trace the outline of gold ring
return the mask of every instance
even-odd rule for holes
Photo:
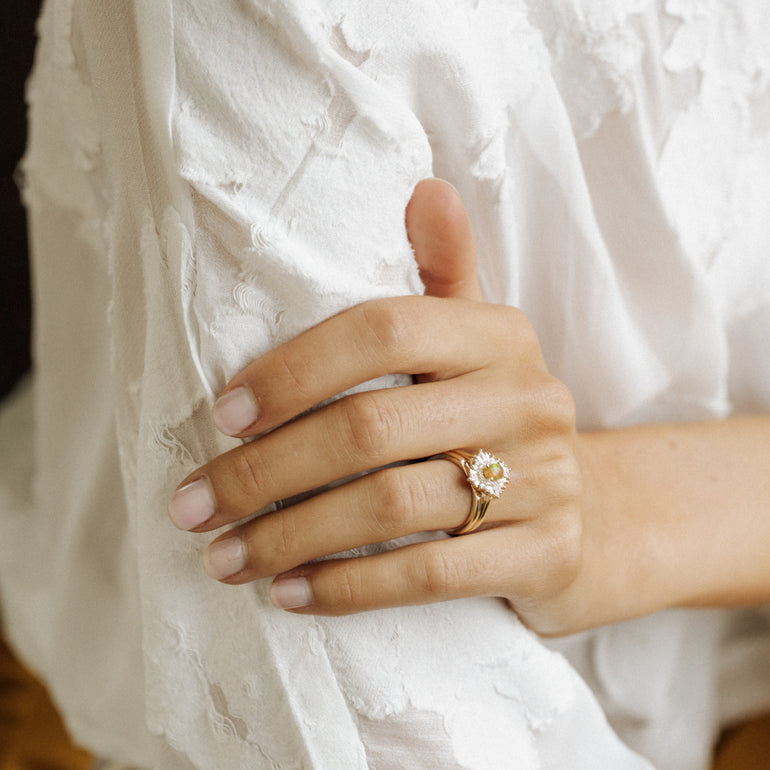
[[[484,450],[479,450],[476,454],[457,449],[436,455],[431,459],[447,459],[462,469],[466,476],[473,497],[468,518],[461,526],[448,532],[453,536],[470,533],[479,527],[482,523],[490,503],[494,499],[499,498],[510,478],[510,471],[505,463]]]

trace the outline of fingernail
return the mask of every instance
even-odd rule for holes
[[[219,430],[227,435],[232,435],[240,433],[247,429],[257,420],[258,414],[257,404],[251,389],[244,386],[240,386],[219,397],[213,407],[212,415],[215,425]]]
[[[311,605],[313,600],[312,591],[309,581],[303,577],[291,577],[287,578],[278,578],[273,581],[270,590],[270,599],[274,606],[280,609],[292,609],[304,607]]]
[[[204,568],[209,576],[217,580],[229,577],[243,570],[246,565],[246,553],[241,537],[233,536],[223,540],[212,543],[204,553],[203,560]]]
[[[209,482],[204,476],[182,487],[175,492],[168,504],[168,512],[171,519],[178,528],[185,530],[193,529],[202,524],[214,515],[216,506],[214,496]]]

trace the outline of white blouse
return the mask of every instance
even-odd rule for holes
[[[765,611],[672,611],[545,645],[498,599],[475,599],[329,619],[291,615],[269,606],[266,581],[234,588],[206,578],[199,559],[209,537],[176,531],[166,517],[166,501],[179,481],[201,463],[238,443],[217,433],[209,417],[214,395],[245,363],[321,320],[364,299],[422,291],[404,227],[404,208],[417,181],[432,174],[452,181],[469,207],[481,256],[482,281],[488,300],[523,307],[537,328],[550,370],[572,388],[582,428],[612,427],[645,421],[711,419],[770,408],[770,7],[764,0],[337,0],[47,0],[40,23],[41,41],[30,87],[31,137],[24,167],[33,248],[36,316],[34,393],[21,394],[0,417],[0,586],[6,631],[23,656],[45,676],[77,739],[104,755],[156,770],[303,768],[705,769],[719,725],[770,706],[770,615]]]

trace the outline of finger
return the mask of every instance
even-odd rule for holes
[[[340,314],[261,358],[234,377],[216,402],[213,415],[217,427],[227,435],[242,436],[253,435],[274,426],[351,387],[387,373],[400,372],[435,379],[453,376],[458,368],[473,367],[479,356],[489,356],[483,341],[495,339],[496,329],[490,327],[494,314],[486,315],[487,323],[475,327],[482,332],[471,350],[463,346],[469,335],[462,335],[457,319],[463,317],[462,329],[469,330],[481,320],[465,308],[446,307],[417,298],[399,298],[365,303]],[[461,199],[451,184],[432,178],[418,184],[406,212],[406,225],[429,295],[477,300],[482,299],[476,271],[476,254],[470,222]],[[296,398],[285,401],[284,410],[268,416],[263,401],[270,398],[271,383],[280,392]]]
[[[218,428],[229,435],[248,436],[265,431],[358,384],[389,373],[431,374],[430,379],[448,379],[482,367],[501,359],[500,350],[526,351],[537,346],[537,339],[525,315],[515,309],[459,300],[464,305],[428,297],[403,297],[364,303],[331,318],[258,359],[233,378],[215,406],[213,416]]]
[[[207,531],[246,517],[273,501],[288,498],[332,482],[396,462],[430,456],[450,447],[470,445],[505,447],[509,426],[515,424],[516,392],[494,387],[485,371],[450,382],[440,382],[354,394],[284,426],[279,430],[218,456],[188,477],[180,486],[169,505],[169,515],[179,528]],[[486,409],[478,410],[476,402],[482,393]]]
[[[307,562],[362,546],[388,541],[418,532],[444,530],[450,532],[462,525],[471,513],[474,499],[465,474],[454,464],[444,459],[381,470],[284,509],[260,517],[217,538],[210,546],[204,558],[207,571],[214,578],[237,584],[282,573]],[[500,499],[492,500],[481,529],[507,522],[528,520],[572,507],[580,492],[578,471],[565,456],[540,457],[530,466],[518,460],[514,450],[505,457],[515,465],[510,480]]]
[[[283,510],[264,515],[247,524],[229,531],[212,542],[204,555],[204,566],[211,577],[232,584],[239,584],[285,572],[306,562],[361,546],[383,542],[422,531],[451,530],[461,525],[467,517],[472,497],[464,475],[450,463],[436,460],[378,471]]]
[[[449,183],[439,179],[426,179],[417,184],[406,210],[406,220],[407,234],[414,250],[427,295],[438,297],[454,297],[484,301],[478,277],[476,249],[470,221],[459,193]]]
[[[454,538],[421,543],[369,557],[333,560],[305,565],[278,576],[271,586],[270,595],[274,606],[304,614],[341,615],[390,607],[425,604],[479,596],[506,597],[518,611],[555,594],[573,580],[581,558],[581,533],[578,520],[562,511],[536,520],[505,525]]]
[[[271,586],[271,601],[278,607],[308,614],[341,615],[390,607],[426,604],[476,596],[537,596],[549,587],[547,583],[551,578],[543,560],[550,557],[548,539],[540,526],[524,523],[493,528],[454,538],[416,544],[369,557],[331,560],[302,566],[278,576]]]

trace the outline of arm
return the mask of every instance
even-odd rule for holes
[[[727,606],[770,602],[770,417],[756,416],[711,423],[639,426],[622,430],[582,434],[579,439],[586,477],[586,565],[591,567],[587,576],[589,594],[607,599],[606,610],[591,621],[593,625],[673,606]]]

